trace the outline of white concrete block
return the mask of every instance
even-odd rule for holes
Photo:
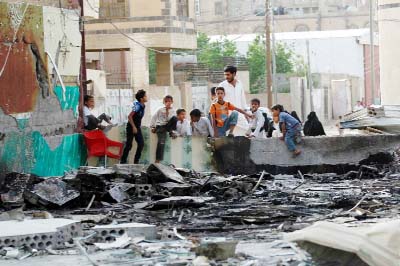
[[[123,223],[125,224],[111,225],[102,225],[91,228],[98,233],[97,238],[98,241],[112,241],[121,236],[126,234],[130,237],[137,237],[142,236],[148,239],[155,239],[156,237],[157,230],[155,225],[146,224],[140,223]]]
[[[54,248],[52,249],[63,247],[64,243],[75,237],[81,236],[82,232],[80,224],[78,221],[66,219],[37,219],[33,220],[16,221],[14,220],[0,222],[0,247],[19,247],[25,245],[37,249]]]

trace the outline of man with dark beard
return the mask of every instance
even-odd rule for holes
[[[237,79],[237,68],[234,66],[225,66],[224,71],[225,81],[221,82],[218,87],[223,87],[225,91],[225,101],[232,103],[236,107],[243,110],[247,109],[247,104],[245,95],[245,91],[243,83]],[[245,131],[248,129],[248,122],[243,115],[239,114],[237,126]]]
[[[303,131],[305,136],[319,136],[326,135],[326,134],[323,127],[321,122],[319,120],[315,112],[313,111],[308,115],[307,120],[304,125]]]

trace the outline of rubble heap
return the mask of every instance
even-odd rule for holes
[[[217,173],[202,173],[160,164],[153,164],[146,168],[141,165],[116,165],[112,169],[81,167],[77,172],[58,177],[43,179],[34,176],[12,173],[3,178],[0,191],[4,211],[0,217],[8,223],[7,227],[11,227],[20,220],[41,222],[37,218],[58,218],[70,219],[78,230],[58,243],[48,241],[41,245],[30,246],[23,242],[0,242],[0,256],[11,257],[16,248],[19,252],[15,257],[19,258],[39,254],[57,254],[61,256],[82,254],[96,266],[96,261],[109,261],[114,259],[107,252],[124,252],[120,259],[133,265],[228,265],[298,265],[304,262],[312,262],[312,258],[294,244],[282,240],[282,233],[302,229],[318,221],[331,221],[355,225],[396,218],[399,214],[400,190],[400,166],[395,163],[390,165],[364,165],[357,171],[351,171],[345,174],[304,174],[299,171],[294,175],[274,175],[264,172],[252,175],[225,176]],[[16,234],[8,237],[23,239],[24,235]],[[43,216],[43,208],[52,213]],[[51,233],[41,232],[47,237]]]

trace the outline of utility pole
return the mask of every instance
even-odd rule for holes
[[[272,71],[271,64],[272,66],[271,53],[271,41],[270,20],[270,5],[269,0],[265,0],[265,25],[266,43],[265,41],[266,49],[266,80],[267,102],[268,107],[272,107],[272,76],[271,69]]]
[[[274,104],[278,104],[278,86],[276,77],[277,73],[276,58],[276,48],[275,29],[275,25],[274,6],[274,0],[271,0],[271,21],[272,41],[272,87],[274,94]]]
[[[306,40],[307,56],[307,83],[309,91],[310,99],[310,111],[314,111],[313,96],[313,86],[311,70],[310,53],[309,44],[309,40]]]
[[[375,104],[375,69],[374,50],[374,37],[373,16],[374,6],[375,0],[370,0],[370,10],[369,14],[370,32],[370,80],[371,94],[372,100],[371,104]]]
[[[79,115],[80,119],[78,121],[78,130],[79,130],[83,129],[84,125],[83,124],[83,113],[84,97],[87,93],[87,86],[86,79],[87,81],[86,68],[86,59],[85,55],[86,51],[85,40],[84,19],[84,0],[79,0],[79,4],[81,9],[80,20],[80,28],[82,41],[81,44],[81,50],[80,71],[80,86],[79,111]]]

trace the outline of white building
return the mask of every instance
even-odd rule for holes
[[[311,73],[344,74],[358,77],[364,79],[364,57],[363,46],[359,41],[364,36],[369,35],[369,29],[355,29],[353,30],[321,31],[299,32],[293,32],[275,33],[276,42],[285,44],[290,48],[307,63],[307,41],[309,46],[309,53],[311,69]],[[239,53],[244,56],[247,54],[249,46],[258,35],[254,34],[246,34],[242,35],[228,35],[226,38],[235,42]],[[221,40],[225,36],[210,36],[211,41]]]
[[[399,47],[400,39],[400,32],[399,28],[400,24],[400,0],[379,0],[378,3],[379,7],[379,11],[378,15],[379,19],[380,39],[380,55],[381,77],[382,105],[400,105],[400,95],[399,91],[400,79],[400,51]]]

